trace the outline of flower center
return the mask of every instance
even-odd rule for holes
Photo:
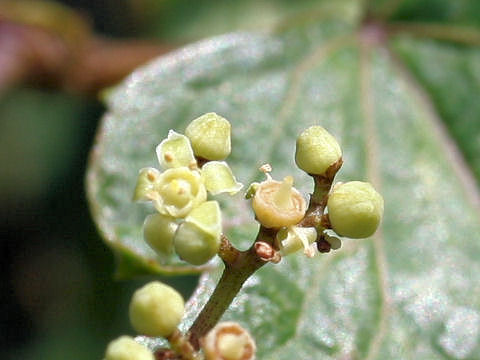
[[[190,201],[192,197],[192,193],[191,184],[187,181],[183,179],[174,179],[163,186],[161,190],[161,194],[165,202],[169,204],[180,208],[186,205]]]

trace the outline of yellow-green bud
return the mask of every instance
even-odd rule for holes
[[[132,338],[128,336],[122,336],[110,342],[106,350],[104,360],[154,360],[154,355],[149,349],[142,345],[138,343]]]
[[[195,265],[202,265],[208,261],[217,254],[220,246],[221,230],[221,214],[219,206],[216,201],[207,201],[194,209],[187,217],[177,230],[174,237],[174,243],[175,251],[183,260]]]
[[[327,169],[341,159],[342,153],[340,146],[334,137],[326,130],[320,126],[312,126],[307,129],[297,138],[295,160],[298,167],[309,174],[318,175],[326,175]]]
[[[214,113],[207,113],[192,121],[187,127],[184,134],[189,138],[194,152],[196,156],[209,160],[223,160],[231,153],[231,125],[226,119]]]
[[[173,288],[158,281],[154,281],[147,284],[135,292],[131,300],[129,308],[129,313],[130,321],[134,329],[140,334],[148,336],[158,336],[167,337],[176,329],[184,314],[184,301],[181,295]]]
[[[286,227],[297,224],[304,216],[306,209],[306,203],[304,198],[293,186],[293,177],[287,176],[283,182],[276,181],[269,178],[265,181],[259,184],[256,188],[252,203],[252,206],[258,221],[266,228],[277,228]]]
[[[365,238],[374,234],[381,220],[383,214],[384,204],[383,198],[373,187],[370,183],[355,181],[342,183],[335,186],[329,196],[327,204],[329,220],[333,230],[339,235],[354,238]]]
[[[140,170],[137,180],[136,186],[134,191],[133,200],[136,201],[147,201],[152,200],[153,194],[155,191],[155,187],[159,177],[160,177],[160,173],[157,169],[149,167],[150,168],[144,168]]]
[[[146,217],[143,227],[144,237],[145,240],[151,248],[161,255],[169,255],[173,253],[173,238],[178,225],[172,217],[156,213],[157,214],[152,214]]]
[[[255,359],[256,346],[254,340],[248,332],[238,324],[234,322],[223,322],[218,324],[208,333],[206,337],[201,340],[201,346],[204,352],[206,360],[251,360]]]
[[[206,201],[207,195],[206,190],[200,175],[198,171],[193,171],[186,167],[179,167],[168,169],[159,176],[156,187],[157,195],[154,201],[155,207],[160,213],[177,218],[185,217],[193,208]]]

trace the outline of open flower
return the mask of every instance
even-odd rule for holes
[[[237,181],[227,163],[223,161],[214,161],[208,162],[200,169],[194,155],[189,139],[185,136],[170,130],[167,138],[162,141],[156,148],[156,152],[159,164],[166,169],[163,173],[154,168],[145,168],[140,171],[134,195],[134,200],[143,200],[152,201],[156,209],[162,214],[177,218],[184,218],[195,208],[207,200],[207,191],[214,195],[226,192],[232,195],[238,192],[244,186]]]
[[[214,195],[227,192],[231,195],[236,193],[244,186],[237,182],[228,164],[224,161],[208,161],[200,168],[195,156],[190,140],[186,136],[170,130],[167,138],[162,141],[156,148],[157,157],[160,165],[164,171],[149,167],[140,170],[133,198],[137,201],[151,201],[158,212],[157,216],[149,216],[144,225],[144,237],[148,244],[161,255],[171,255],[173,248],[181,258],[194,265],[199,265],[207,261],[215,255],[219,248],[221,232],[221,217],[219,206],[216,201],[207,201],[207,191]],[[194,132],[194,126],[190,131],[190,137]]]
[[[306,209],[306,204],[305,200],[298,190],[293,187],[293,176],[286,176],[282,182],[273,180],[268,173],[272,168],[267,164],[260,168],[267,175],[267,180],[260,183],[253,183],[247,191],[247,198],[253,197],[252,206],[258,221],[266,228],[276,228],[287,227],[297,224],[304,217]]]
[[[195,207],[206,201],[207,193],[201,177],[198,171],[193,171],[186,167],[169,168],[160,175],[157,181],[155,191],[152,197],[152,200],[157,210],[164,215],[169,215],[176,218],[183,218]]]
[[[235,322],[221,322],[214,327],[201,341],[201,346],[204,352],[206,360],[255,360],[256,346],[255,342],[248,331]]]

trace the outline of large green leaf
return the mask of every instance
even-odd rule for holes
[[[129,202],[139,168],[155,165],[154,148],[171,127],[181,132],[190,120],[205,112],[214,111],[228,118],[233,126],[233,151],[229,161],[238,178],[246,184],[259,178],[258,166],[266,162],[272,163],[276,179],[292,173],[304,194],[312,190],[309,178],[293,166],[294,139],[303,128],[320,123],[337,136],[344,150],[345,163],[338,180],[356,179],[373,181],[384,196],[386,207],[382,229],[371,240],[345,240],[343,249],[310,260],[299,254],[288,257],[277,265],[268,264],[249,280],[224,318],[238,321],[251,330],[258,343],[259,359],[480,359],[480,251],[479,194],[471,173],[441,121],[442,116],[452,123],[456,106],[460,118],[480,118],[479,106],[471,106],[467,112],[458,99],[450,104],[436,107],[447,94],[435,79],[442,76],[446,68],[439,67],[429,75],[419,76],[430,69],[420,66],[439,48],[457,61],[465,56],[465,48],[449,44],[438,45],[405,37],[386,38],[384,28],[377,25],[359,25],[349,17],[333,18],[329,16],[317,21],[295,21],[288,30],[269,36],[246,34],[225,35],[192,45],[160,59],[137,71],[108,97],[109,110],[103,122],[89,172],[89,194],[97,221],[112,247],[138,271],[150,270],[161,272],[183,268],[179,259],[173,259],[164,267],[142,240],[141,223],[150,209]],[[225,231],[235,244],[244,248],[251,242],[257,229],[247,202],[239,196],[221,198],[226,220]],[[211,292],[221,272],[220,266],[204,274],[190,302],[183,328],[187,328]],[[469,90],[479,86],[478,76],[466,78]],[[457,81],[447,82],[452,93],[464,90]],[[475,94],[464,91],[465,102],[475,104]],[[465,139],[464,149],[476,138],[472,135]],[[452,67],[450,76],[453,80],[459,68]],[[473,59],[479,50],[469,49]],[[124,275],[130,274],[130,268],[123,267]],[[478,75],[478,63],[472,72]]]

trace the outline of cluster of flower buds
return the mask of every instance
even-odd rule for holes
[[[219,251],[221,235],[221,211],[217,201],[207,199],[208,193],[215,195],[221,193],[235,194],[241,189],[225,159],[231,152],[231,127],[228,121],[214,113],[208,113],[192,121],[183,135],[170,130],[168,137],[157,146],[156,151],[162,171],[150,167],[140,170],[134,195],[135,200],[152,202],[157,212],[146,217],[143,228],[145,241],[161,256],[177,255],[182,259],[194,265],[205,264]],[[268,163],[259,169],[267,176],[264,182],[250,184],[245,197],[251,200],[256,219],[270,235],[269,242],[258,240],[253,247],[262,260],[275,262],[283,256],[302,250],[306,256],[313,257],[317,251],[323,252],[339,249],[342,243],[338,236],[353,238],[365,238],[374,234],[382,218],[384,204],[382,196],[369,183],[357,181],[333,184],[333,179],[343,163],[341,148],[335,138],[320,126],[312,126],[301,133],[296,142],[295,161],[298,167],[313,177],[315,186],[308,205],[301,193],[293,187],[294,179],[289,175],[279,182],[270,176],[272,169]],[[183,351],[191,351],[194,359],[199,354],[177,329],[184,315],[184,300],[176,290],[159,282],[152,282],[135,291],[129,309],[130,322],[135,330],[142,335],[168,338],[174,353],[183,358]],[[206,360],[251,360],[255,358],[256,346],[249,333],[235,322],[219,323],[200,340],[201,351]],[[154,360],[154,353],[128,336],[123,336],[109,343],[104,360]]]
[[[184,136],[170,129],[169,136],[157,146],[156,153],[160,166],[165,170],[162,172],[152,167],[140,169],[133,200],[152,202],[158,212],[147,217],[144,223],[144,239],[160,256],[169,256],[175,253],[183,260],[195,265],[200,265],[210,260],[219,251],[221,232],[221,214],[218,202],[213,200],[207,201],[207,193],[214,195],[222,193],[236,194],[244,185],[237,182],[228,164],[224,160],[231,152],[231,125],[226,119],[214,113],[207,113],[192,121],[187,127]]]
[[[314,178],[315,188],[307,208],[305,199],[293,186],[293,178],[287,175],[282,182],[273,180],[269,173],[271,169],[270,165],[261,166],[260,170],[266,173],[267,179],[260,183],[251,183],[245,198],[252,198],[252,205],[256,218],[263,227],[276,230],[276,247],[282,255],[288,255],[303,248],[306,256],[313,257],[317,249],[321,252],[340,249],[342,240],[328,232],[333,230],[338,236],[353,238],[365,238],[374,234],[382,218],[384,205],[382,196],[376,191],[370,183],[355,181],[333,184],[333,179],[343,163],[341,148],[336,139],[321,126],[312,126],[300,134],[296,143],[295,161],[298,167]]]
[[[186,339],[177,329],[184,315],[184,301],[181,295],[172,287],[157,281],[153,281],[136,290],[131,299],[129,307],[130,322],[135,331],[140,334],[151,337],[163,337],[169,339],[173,346],[180,344],[180,348],[185,351]],[[218,324],[201,339],[201,349],[206,360],[253,360],[255,356],[256,346],[254,341],[248,332],[238,324],[234,322],[225,322]],[[107,347],[104,360],[154,360],[155,356],[152,351],[129,336],[124,335],[112,341]],[[195,357],[196,352],[191,346],[187,345],[187,349]]]

